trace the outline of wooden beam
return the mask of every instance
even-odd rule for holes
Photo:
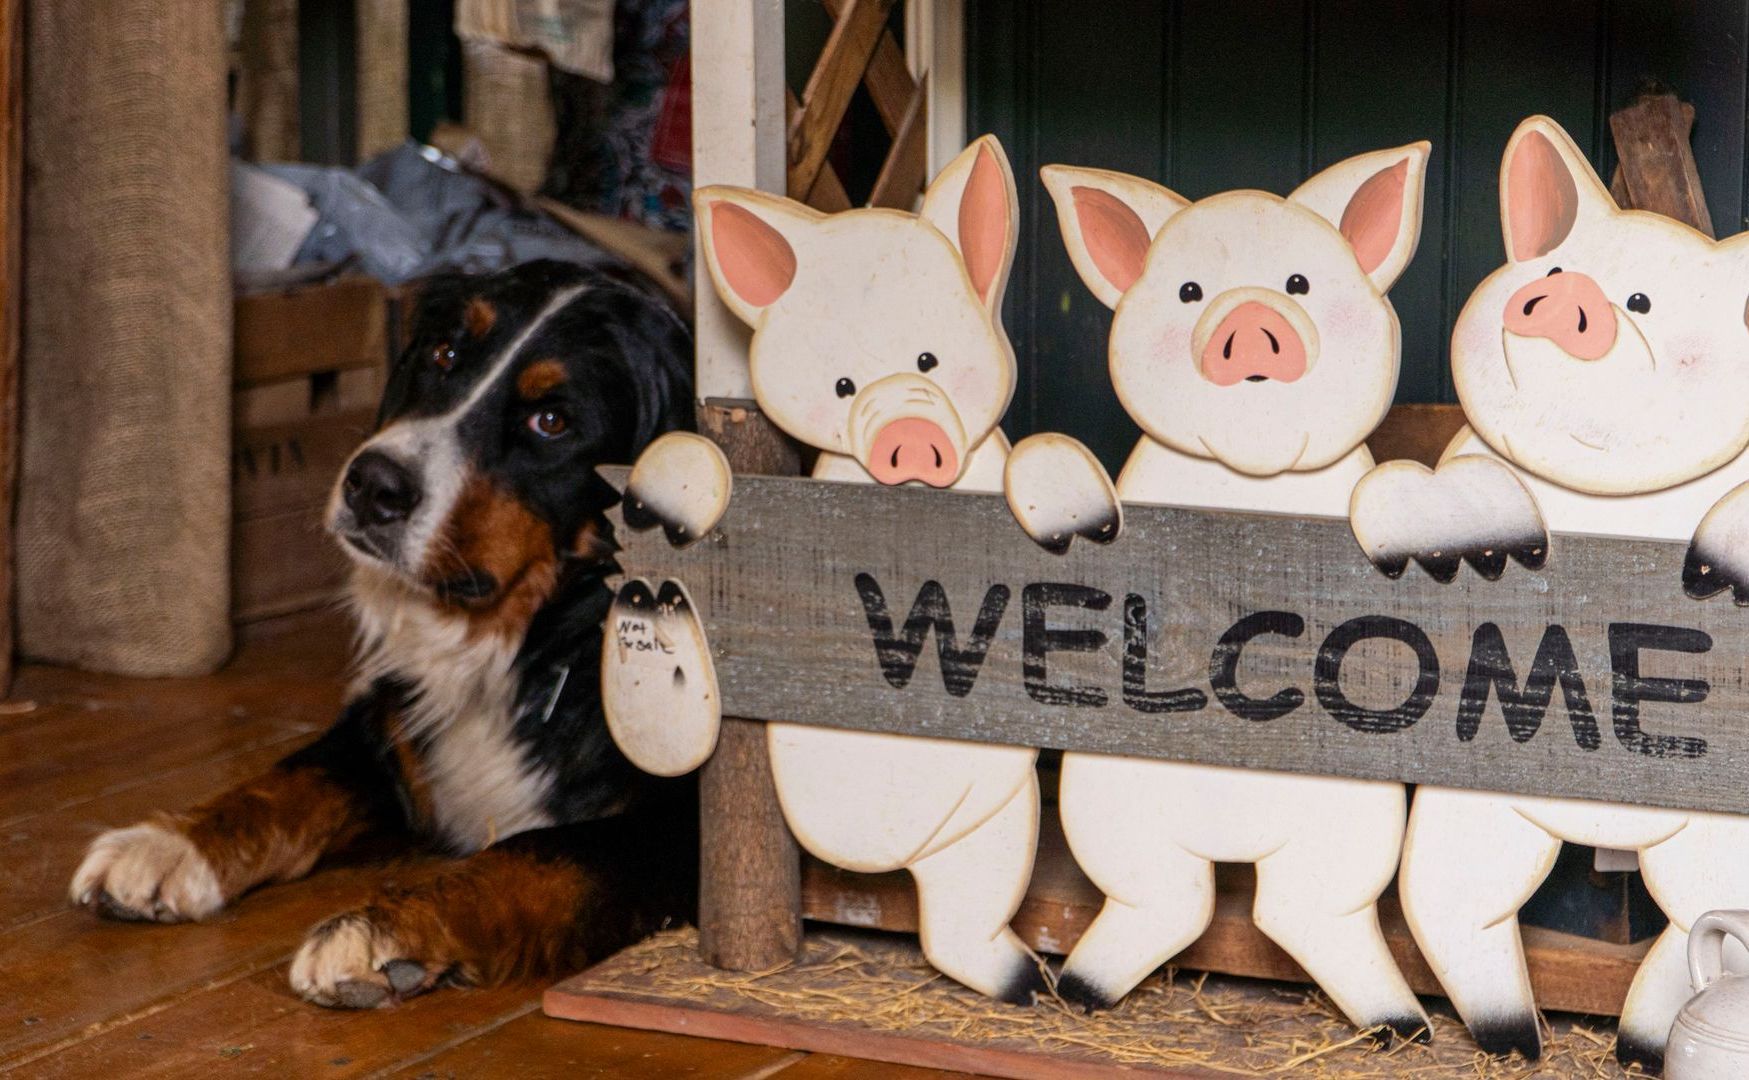
[[[299,104],[298,0],[247,0],[244,7],[238,99],[243,122],[246,155],[256,161],[296,161],[302,159]]]
[[[810,190],[806,191],[789,191],[788,196],[825,213],[835,213],[852,208],[851,200],[833,166],[828,162],[823,164]],[[785,90],[788,121],[793,122],[801,107],[793,91]]]
[[[931,93],[926,108],[928,133],[925,175],[934,176],[953,159],[970,140],[966,127],[964,0],[907,0],[906,49],[910,69],[919,82],[928,75]]]
[[[838,19],[801,97],[802,107],[791,123],[788,138],[788,188],[791,192],[811,190],[856,89],[860,83],[878,45],[894,0],[848,0],[842,17]]]
[[[889,31],[883,31],[863,77],[863,83],[889,135],[898,133],[917,82],[908,67],[905,52]],[[823,0],[824,7],[834,20],[840,19],[850,0]]]
[[[361,161],[398,145],[408,138],[408,0],[354,0],[356,32],[355,86],[357,93],[357,157]]]
[[[1542,571],[1512,565],[1497,582],[1465,569],[1443,586],[1416,567],[1390,581],[1365,559],[1346,521],[1129,504],[1122,537],[1106,548],[1078,541],[1066,555],[1047,554],[1023,534],[1001,496],[736,475],[734,499],[719,528],[723,541],[674,550],[659,532],[622,532],[621,565],[629,576],[686,581],[708,632],[726,713],[835,727],[1278,770],[1749,814],[1740,763],[1749,759],[1749,621],[1727,597],[1695,602],[1682,592],[1686,543],[1556,534]],[[1458,721],[1474,639],[1489,623],[1498,628],[1517,672],[1525,673],[1551,627],[1561,627],[1588,700],[1571,711],[1557,698],[1534,731],[1509,732],[1495,698],[1470,703],[1482,711],[1474,727]],[[875,644],[880,604],[898,627],[926,582],[937,582],[966,628],[982,604],[998,603],[997,628],[970,684],[948,689],[927,641],[908,668]],[[1263,697],[1292,689],[1291,710],[1266,722],[1241,723],[1228,706],[1237,692]],[[1286,612],[1298,632],[1244,632],[1238,621],[1255,612]],[[1138,602],[1146,609],[1142,656],[1129,647]],[[1234,654],[1228,633],[1242,633],[1242,656]]]
[[[921,84],[915,89],[871,193],[869,205],[908,211],[913,210],[927,177],[927,122],[928,80],[927,75]]]
[[[784,26],[782,0],[726,0],[692,7],[691,41],[704,47],[692,49],[693,166],[695,186],[721,182],[780,193],[786,192],[785,141]],[[753,396],[747,369],[747,346],[751,331],[724,306],[713,288],[695,289],[696,392],[700,401],[715,398],[750,400]],[[704,266],[703,252],[695,252],[696,266]]]
[[[0,380],[0,697],[9,692],[13,671],[14,638],[13,599],[14,548],[13,513],[18,454],[17,431],[19,362],[21,341],[22,249],[23,223],[22,217],[24,92],[23,10],[25,0],[0,0],[0,231]]]
[[[1620,162],[1620,176],[1633,208],[1664,214],[1713,237],[1715,233],[1689,139],[1694,111],[1670,94],[1641,96],[1634,104],[1610,114],[1610,123]]]

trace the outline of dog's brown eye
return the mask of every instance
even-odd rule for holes
[[[441,370],[446,371],[451,369],[456,358],[455,350],[449,342],[443,342],[435,346],[432,352],[432,363]]]
[[[568,427],[568,423],[563,414],[553,410],[547,410],[534,414],[529,418],[528,425],[532,431],[544,438],[554,438],[564,433]]]

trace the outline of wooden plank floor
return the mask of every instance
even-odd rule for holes
[[[294,633],[252,644],[219,676],[146,682],[27,666],[0,712],[0,1073],[31,1077],[133,1076],[664,1077],[812,1080],[916,1080],[953,1075],[774,1049],[551,1020],[538,1013],[541,986],[433,993],[398,1007],[364,1013],[325,1011],[296,1000],[284,982],[288,959],[310,924],[360,901],[381,879],[429,872],[419,863],[326,869],[301,882],[262,890],[205,924],[168,927],[107,923],[67,906],[65,885],[87,841],[103,828],[128,824],[154,809],[187,806],[266,766],[325,727],[339,703],[346,630],[337,622],[315,622]]]

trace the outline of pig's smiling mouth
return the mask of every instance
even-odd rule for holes
[[[1600,444],[1590,442],[1569,431],[1569,437],[1574,441],[1590,450],[1601,452],[1608,448]]]

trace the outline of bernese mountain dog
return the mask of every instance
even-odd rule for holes
[[[349,598],[359,628],[355,673],[342,714],[329,731],[264,774],[197,807],[101,834],[91,845],[71,884],[72,901],[111,918],[165,922],[204,919],[257,886],[301,878],[325,858],[363,844],[431,844],[462,859],[422,886],[384,890],[364,906],[311,929],[290,967],[293,989],[325,1006],[375,1007],[449,983],[478,985],[570,973],[692,909],[696,880],[696,798],[689,782],[652,780],[619,753],[605,726],[597,675],[613,562],[605,511],[618,497],[594,472],[599,463],[632,461],[658,434],[692,426],[691,337],[671,310],[630,283],[599,271],[541,261],[486,277],[440,276],[422,288],[409,345],[392,369],[374,433],[349,460],[331,496],[327,526],[354,562]]]

